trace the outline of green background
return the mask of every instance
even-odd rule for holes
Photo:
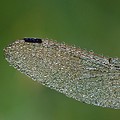
[[[101,54],[103,53],[106,56],[116,57],[116,56],[120,57],[120,1],[116,0],[112,1],[113,0],[0,0],[0,120],[77,120],[115,120],[120,119],[120,110],[116,110],[107,108],[103,108],[95,106],[82,103],[75,100],[71,98],[67,98],[66,96],[39,84],[13,68],[9,66],[9,63],[4,59],[3,48],[15,40],[20,39],[24,37],[30,37],[51,38],[60,42],[64,42],[71,45],[75,45],[88,50],[94,50],[96,53]]]

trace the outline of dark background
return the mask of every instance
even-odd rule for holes
[[[82,103],[75,100],[71,98],[67,98],[66,96],[39,84],[13,68],[9,66],[9,63],[4,59],[3,48],[12,42],[18,39],[25,37],[30,37],[51,38],[60,42],[64,42],[71,45],[75,45],[82,48],[86,48],[88,50],[93,50],[99,54],[103,54],[106,56],[116,57],[116,56],[120,57],[120,1],[116,0],[112,1],[113,0],[0,0],[0,120],[77,120],[115,120],[120,119],[120,111],[112,109],[99,107]]]

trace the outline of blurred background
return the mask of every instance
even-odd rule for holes
[[[84,120],[115,120],[120,119],[120,110],[116,110],[107,108],[103,108],[95,106],[82,103],[75,100],[71,98],[68,98],[64,95],[39,84],[13,68],[9,66],[9,63],[4,59],[3,48],[12,42],[18,39],[25,37],[30,37],[51,38],[60,42],[64,42],[71,45],[75,45],[84,49],[85,48],[88,50],[92,50],[99,54],[103,54],[106,56],[116,57],[116,56],[120,57],[120,0],[111,1],[113,0],[0,0],[0,120],[77,120],[75,119]]]

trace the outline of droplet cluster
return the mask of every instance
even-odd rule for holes
[[[120,109],[120,59],[116,58],[109,58],[98,55],[97,55],[93,52],[89,52],[76,47],[65,45],[67,44],[58,43],[54,41],[46,39],[42,39],[42,41],[37,43],[35,42],[28,42],[30,41],[25,42],[25,40],[18,40],[14,42],[4,49],[5,53],[5,57],[6,59],[12,66],[28,76],[34,80],[39,82],[44,85],[62,93],[69,97],[71,97],[79,101],[85,102],[86,103],[104,107],[107,107],[116,109]]]

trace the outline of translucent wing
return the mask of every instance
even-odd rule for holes
[[[15,68],[19,70],[23,73],[27,75],[34,80],[35,80],[46,86],[56,90],[66,95],[67,96],[86,103],[104,107],[108,107],[118,109],[120,109],[120,60],[117,58],[108,58],[94,54],[93,52],[88,52],[79,48],[77,48],[63,44],[58,43],[47,39],[25,38],[22,40],[18,40],[11,44],[7,47],[4,49],[5,53],[6,60]]]

